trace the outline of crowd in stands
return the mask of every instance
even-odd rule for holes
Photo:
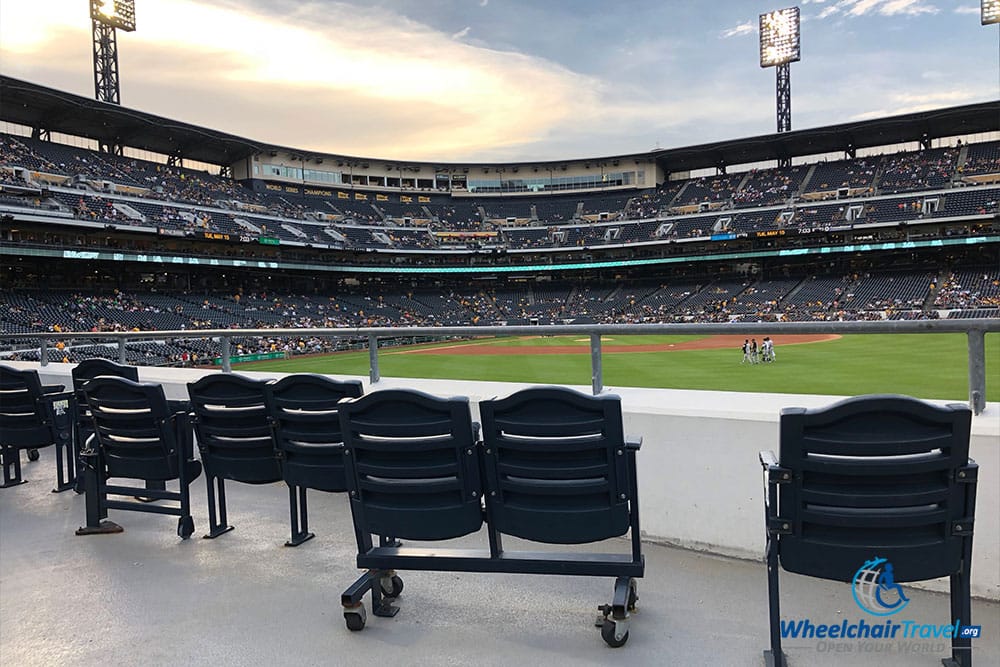
[[[924,213],[922,195],[905,201],[878,197],[867,200],[861,215],[845,221],[845,204],[831,207],[796,198],[811,193],[826,196],[844,186],[854,194],[884,194],[946,187],[954,177],[1000,170],[1000,142],[968,145],[966,160],[959,166],[960,148],[928,150],[818,164],[778,168],[666,182],[657,188],[628,195],[564,195],[475,202],[434,194],[426,204],[296,196],[270,192],[255,192],[230,179],[179,167],[152,163],[28,138],[0,134],[0,173],[13,180],[13,166],[52,173],[62,177],[94,179],[90,186],[74,181],[74,190],[50,184],[51,203],[77,218],[121,226],[147,226],[164,228],[191,235],[203,232],[276,236],[283,243],[313,244],[335,248],[468,251],[484,244],[427,232],[495,232],[488,245],[517,249],[575,248],[704,237],[720,231],[747,233],[778,229],[823,229],[848,222],[857,225],[963,215],[985,215],[996,211],[1000,186],[940,190],[937,208]],[[648,218],[674,222],[670,229],[639,227]],[[711,211],[689,210],[692,205],[710,204]],[[723,213],[729,219],[722,230],[716,227]],[[370,228],[374,233],[350,232],[351,227]],[[122,191],[105,188],[108,181],[120,184]]]
[[[991,273],[987,271],[962,271],[950,273],[942,279],[941,284],[937,292],[934,302],[935,308],[950,309],[1000,308],[1000,276],[995,272]]]
[[[201,329],[270,328],[299,329],[360,327],[449,326],[548,323],[621,323],[848,320],[869,319],[929,319],[972,308],[982,316],[1000,315],[1000,272],[995,268],[944,271],[940,276],[922,272],[848,274],[840,277],[707,279],[633,284],[559,283],[542,286],[471,287],[389,291],[375,285],[346,288],[330,296],[238,291],[234,294],[134,292],[112,291],[105,293],[27,289],[6,289],[0,297],[0,341],[8,351],[26,347],[24,340],[4,339],[3,334],[144,331],[197,331]],[[334,337],[272,337],[240,339],[238,349],[244,353],[281,352],[296,354],[340,349],[352,342]],[[182,339],[136,348],[147,363],[192,362],[218,355],[218,344],[205,339]],[[83,351],[94,352],[94,346],[63,345],[52,351],[59,361],[64,356],[75,362]],[[97,350],[113,359],[117,351],[97,346]]]
[[[991,174],[995,175],[1000,174],[1000,142],[989,142],[969,145],[965,162],[957,169],[960,176],[975,176]]]
[[[882,192],[891,193],[938,188],[948,183],[956,172],[956,163],[960,152],[956,149],[935,149],[922,151],[897,153],[886,157],[884,169],[879,182]]]

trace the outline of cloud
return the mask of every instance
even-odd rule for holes
[[[956,88],[916,93],[892,93],[884,102],[886,107],[853,115],[850,120],[865,120],[942,108],[948,106],[953,106],[971,103],[979,100],[980,96],[965,88]]]
[[[459,40],[467,36],[471,30],[471,26],[465,26],[463,29],[457,32],[453,33],[451,37],[455,40]]]
[[[725,30],[720,33],[720,38],[725,39],[746,34],[752,33],[756,31],[756,27],[753,22],[748,20],[733,27]]]
[[[832,16],[841,15],[849,17],[858,17],[873,13],[884,16],[934,14],[940,12],[937,7],[923,0],[838,0],[835,4],[827,6],[820,12],[818,18],[822,19]]]
[[[267,142],[336,153],[409,159],[466,159],[502,148],[538,143],[601,104],[601,82],[541,58],[461,42],[470,27],[452,35],[384,9],[336,2],[304,3],[282,18],[257,12],[243,3],[143,0],[136,33],[118,33],[123,105]],[[78,0],[50,0],[43,15],[32,0],[4,0],[0,33],[5,74],[89,95],[92,81],[89,23],[79,19]],[[350,24],[351,30],[335,29]]]
[[[954,13],[959,14],[969,14],[980,15],[981,11],[981,7],[971,6],[959,6],[954,9]]]
[[[488,5],[489,1],[490,0],[480,0],[479,5],[481,7],[485,7]]]

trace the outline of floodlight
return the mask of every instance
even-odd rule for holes
[[[984,25],[996,24],[1000,23],[1000,0],[981,0],[981,24]]]
[[[134,0],[90,0],[90,15],[93,20],[104,25],[130,32],[136,30]]]
[[[759,15],[760,49],[760,66],[763,68],[785,64],[801,60],[800,41],[800,11],[798,7],[786,8]]]

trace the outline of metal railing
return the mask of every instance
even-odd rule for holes
[[[928,334],[965,333],[968,341],[968,371],[969,403],[976,415],[982,413],[986,402],[986,372],[985,333],[1000,333],[1000,318],[974,319],[767,323],[706,323],[498,326],[414,327],[282,329],[220,329],[130,332],[81,332],[2,334],[5,339],[40,339],[41,364],[46,366],[49,341],[75,339],[117,340],[120,363],[126,363],[126,343],[131,340],[211,338],[221,340],[222,372],[231,372],[231,337],[302,337],[367,339],[370,363],[369,376],[372,383],[380,381],[378,346],[379,339],[422,336],[441,337],[463,337],[543,335],[587,336],[590,340],[592,390],[595,395],[603,392],[602,336],[663,335],[737,335],[748,336],[790,334]]]

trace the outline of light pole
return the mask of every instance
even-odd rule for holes
[[[776,67],[776,98],[777,132],[787,132],[791,130],[791,104],[790,63],[801,60],[800,37],[800,11],[798,7],[792,7],[759,15],[760,49],[760,64],[761,68]],[[790,166],[790,158],[781,158],[778,165],[783,167]]]

